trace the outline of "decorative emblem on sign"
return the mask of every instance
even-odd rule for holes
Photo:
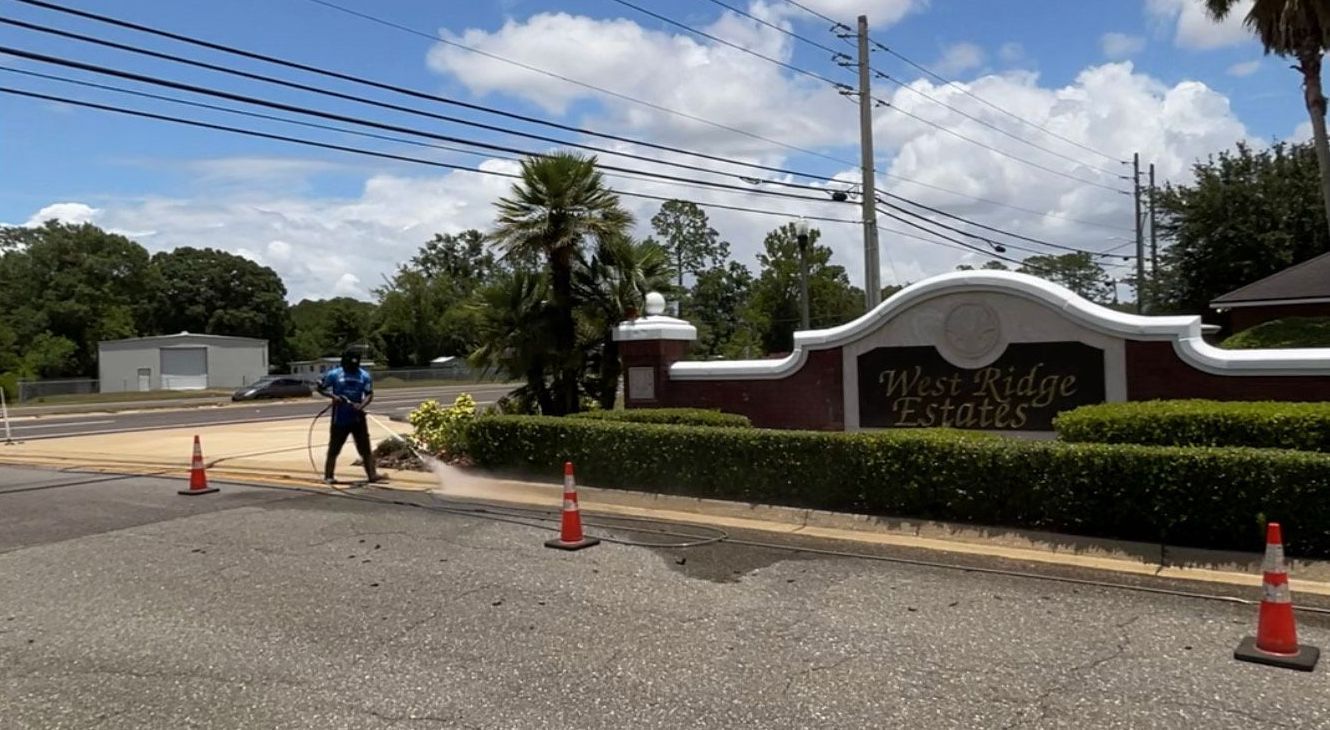
[[[944,323],[944,335],[948,344],[957,353],[968,358],[978,358],[990,352],[998,344],[1000,332],[999,320],[995,312],[987,305],[976,303],[963,303],[954,307],[948,314]]]

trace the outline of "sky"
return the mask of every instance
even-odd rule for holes
[[[387,159],[86,108],[56,100],[0,95],[0,223],[32,226],[50,218],[95,224],[131,237],[153,252],[186,245],[227,249],[277,270],[292,299],[350,296],[366,299],[432,235],[492,226],[495,200],[509,192],[517,165],[509,153],[463,145],[472,141],[536,154],[576,144],[598,147],[597,158],[628,173],[606,181],[618,191],[699,202],[738,260],[754,269],[765,232],[803,216],[831,219],[812,221],[857,285],[865,280],[859,207],[819,191],[772,185],[773,181],[858,192],[859,127],[857,105],[831,83],[857,83],[827,49],[856,52],[826,21],[784,0],[495,0],[328,0],[391,26],[310,0],[69,0],[61,5],[418,92],[423,98],[243,58],[8,0],[0,16],[342,93],[340,98],[0,24],[0,46],[397,127],[398,132],[309,117],[0,53],[0,87],[224,125],[416,160]],[[1007,256],[1060,252],[1048,243],[1100,252],[1114,277],[1131,274],[1133,241],[1132,154],[1155,166],[1158,182],[1187,183],[1194,162],[1244,141],[1257,146],[1310,136],[1297,73],[1264,52],[1241,23],[1245,6],[1224,24],[1210,21],[1198,0],[1010,0],[801,0],[804,7],[849,25],[865,13],[872,38],[890,50],[873,52],[874,140],[878,190],[944,224],[1011,244]],[[887,217],[879,217],[883,284],[911,282],[989,258]],[[340,127],[315,129],[15,73],[16,69]],[[641,236],[661,201],[624,196]],[[712,181],[740,190],[682,186],[634,171]],[[491,110],[564,125],[564,130],[495,114]],[[391,140],[349,135],[346,128],[398,138]],[[983,247],[979,240],[932,227],[949,237]]]

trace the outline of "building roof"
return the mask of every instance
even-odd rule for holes
[[[135,342],[163,341],[168,342],[181,339],[207,339],[217,341],[244,342],[267,345],[268,340],[244,337],[191,333],[183,330],[182,332],[168,335],[147,336],[114,340],[103,340],[98,344],[109,344]]]
[[[1257,281],[1222,295],[1211,301],[1210,306],[1216,309],[1301,303],[1330,303],[1330,253],[1325,253],[1287,268]]]

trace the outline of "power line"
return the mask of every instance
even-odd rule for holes
[[[881,105],[952,136],[1031,167],[1071,180],[1128,196],[1130,193],[1109,185],[1076,176],[1009,153],[970,137],[964,135],[943,125],[928,120],[900,107],[875,97],[874,101]]]
[[[837,82],[817,73],[755,51],[684,23],[643,8],[627,0],[612,0],[617,3],[633,9],[646,15],[713,41],[738,50],[773,64],[824,82],[849,95],[855,93],[848,85]],[[877,103],[945,133],[1004,157],[1042,171],[1081,183],[1124,194],[1128,193],[1108,185],[1080,177],[1004,151],[986,143],[960,133],[943,125],[933,122],[881,99],[873,98]]]
[[[820,74],[749,49],[740,44],[721,38],[705,31],[700,30],[680,21],[675,20],[646,9],[626,0],[611,0],[619,4],[630,8],[655,19],[712,41],[734,49],[780,67],[826,83],[838,89],[849,90],[847,85],[840,83]]]
[[[327,0],[305,0],[351,16],[491,59],[568,83],[615,98],[719,129],[778,146],[791,151],[818,157],[839,164],[851,164],[846,161],[817,151],[777,140],[738,127],[732,126],[615,91],[465,44],[388,20],[384,18],[349,8]]]
[[[870,43],[942,83],[954,87],[962,93],[1022,123],[1069,144],[1114,162],[1126,165],[1127,161],[1064,136],[1045,127],[1022,117],[977,95],[957,82],[950,80],[883,44],[870,38]],[[844,24],[795,0],[784,0],[789,4],[830,24],[833,32],[837,29],[850,30]]]
[[[357,148],[172,116],[36,92],[0,87],[0,93],[73,105],[98,110],[224,132],[371,157],[510,179],[522,179],[518,174],[471,168],[455,164]],[[957,247],[1019,264],[1018,260],[987,252],[980,248],[935,232],[904,218],[879,210],[878,212],[948,242],[952,245],[905,232],[886,228],[887,232],[950,248]],[[779,211],[716,203],[701,203],[702,207],[786,218],[791,216],[790,211]],[[656,201],[670,201],[669,197],[619,189],[610,189],[615,194]],[[860,225],[860,220],[813,215],[803,215],[805,219],[823,222]]]
[[[909,219],[879,208],[876,210],[880,214],[916,229],[926,232],[938,238],[949,242],[974,252],[1012,263],[1021,264],[1020,260],[1009,257],[993,251],[989,251],[970,243],[939,233]]]
[[[707,0],[712,3],[727,9],[736,14],[756,22],[792,38],[821,49],[836,56],[844,55],[835,49],[763,19],[721,0]]]
[[[829,182],[844,182],[839,178],[726,158],[584,129],[470,103],[248,51],[85,11],[62,7],[40,0],[16,0],[23,3],[226,53],[411,96],[561,129],[698,157],[745,167]],[[1110,229],[1127,230],[1121,227],[1036,210],[964,193],[910,178],[877,170],[884,176],[948,194],[1044,218],[1050,218]],[[258,76],[239,71],[87,37],[0,18],[1,22],[118,48],[126,51],[145,54],[251,78]],[[485,124],[393,105],[386,106],[415,114],[499,132],[573,146],[577,145],[565,141],[510,130]],[[612,154],[677,167],[681,164],[618,152]],[[335,94],[292,82],[270,80],[275,83],[327,94]],[[824,155],[819,155],[839,163],[854,167],[856,163]],[[368,103],[374,103],[344,95],[339,97]],[[333,7],[340,8],[322,0],[311,0]]]
[[[481,158],[520,162],[521,158],[449,145],[435,143],[317,123],[189,100],[104,84],[4,66],[0,66],[1,71],[160,101],[169,103],[332,132],[433,149],[438,149]],[[611,171],[604,173],[606,177],[645,181],[703,190],[715,191],[718,184],[707,181],[686,181],[682,179],[665,178],[643,171],[608,167],[597,163],[598,168]],[[831,202],[820,198],[787,195],[783,197],[822,203]],[[762,191],[735,187],[745,193],[769,193],[775,191]],[[488,145],[463,140],[458,143],[480,146]],[[522,153],[528,156],[544,156],[538,153]]]
[[[784,174],[804,175],[796,171],[739,160],[565,124],[416,90],[241,49],[84,11],[56,6],[42,0],[15,0],[20,2],[233,55],[418,98],[574,133],[755,169]],[[283,80],[80,34],[7,18],[0,18],[0,23],[95,44],[247,78],[370,104],[504,133],[575,146],[563,140],[538,136],[469,120],[426,112],[383,102],[378,102],[320,89],[296,82]],[[609,153],[666,164],[670,162],[610,151]]]
[[[538,152],[417,130],[248,96],[191,85],[95,65],[0,47],[0,52],[10,52],[21,57],[107,75],[284,111],[413,135],[500,152],[525,156],[542,156]],[[736,191],[747,194],[773,195],[792,199],[823,203],[830,203],[835,201],[803,195],[796,195],[758,188],[749,188],[712,181],[692,179],[611,165],[600,165],[609,172],[651,178],[685,186]],[[421,144],[414,140],[367,134],[341,128],[316,125],[265,115],[257,115],[263,118],[409,144]],[[194,103],[112,87],[39,74],[34,75],[163,100],[190,104]],[[1081,250],[1026,237],[981,224],[975,224],[1008,235],[1067,250]],[[973,222],[889,193],[892,197],[931,211],[969,223]],[[199,106],[239,114],[254,114],[210,105]],[[472,152],[442,145],[421,145],[472,154]],[[969,235],[963,230],[947,227],[956,232]],[[822,190],[811,186],[797,186],[805,189]],[[970,236],[988,242],[983,236]]]
[[[966,95],[1008,116],[1065,142],[1114,162],[1126,164],[1126,162],[1114,156],[1069,138],[1034,122],[1028,120],[975,94],[957,82],[950,80],[919,64],[900,53],[877,41],[870,41],[877,47],[915,68],[945,84],[956,88]]]
[[[875,75],[985,127],[1019,142],[1051,155],[1115,178],[1127,179],[1118,172],[1104,169],[1040,145],[954,107],[879,70],[873,69]],[[722,0],[708,0],[712,3],[727,9],[736,14],[779,32],[789,37],[832,54],[833,60],[842,58],[849,59],[847,55],[827,45],[777,25],[741,9],[737,8]]]
[[[49,63],[190,92],[268,108],[428,138],[529,157],[542,157],[546,154],[528,150],[445,135],[313,109],[148,76],[70,60],[57,58],[0,46],[0,52]],[[632,173],[669,181],[709,186],[714,188],[823,203],[836,203],[829,198],[808,196],[705,180],[700,180],[654,172],[601,164],[601,168],[608,171]],[[704,172],[711,172],[703,168],[696,168]]]
[[[0,17],[0,22],[42,32],[223,73],[340,99],[524,138],[681,169],[739,178],[747,181],[751,179],[735,173],[641,155],[503,127],[454,116],[439,114],[401,105],[356,96],[274,77],[249,72],[165,53],[139,48],[111,41]],[[64,65],[76,64],[88,70],[97,70],[89,65],[10,47],[0,47],[0,52],[36,60]],[[789,174],[801,174],[797,172],[659,145],[651,145],[684,154],[722,161],[727,163]],[[780,181],[758,181],[790,187],[815,187]],[[826,181],[838,181],[833,177],[815,176]]]
[[[1096,251],[1069,246],[1027,236],[985,224],[932,207],[914,201],[895,194],[885,192],[881,195],[901,201],[935,214],[939,215],[1006,236],[1057,249],[1105,257],[1111,256],[1112,249],[1105,251]],[[878,202],[886,206],[887,202],[879,198]]]
[[[494,151],[527,156],[540,156],[538,152],[429,132],[321,111],[172,81],[80,62],[0,46],[0,51],[30,59],[190,92],[327,119],[430,138],[446,142],[469,145]],[[601,165],[604,170],[654,178],[695,187],[699,186],[764,195],[773,195],[812,202],[829,203],[834,201],[802,195],[796,195],[758,188],[750,188],[711,181],[693,179],[609,165]],[[775,184],[825,192],[822,188],[774,180]],[[694,166],[684,167],[709,174],[714,171]],[[924,207],[900,196],[893,197]],[[390,138],[391,142],[403,140]]]
[[[0,87],[0,93],[38,99],[116,113],[271,140],[401,162],[405,162],[476,174],[514,179],[522,179],[519,174],[473,168],[456,164],[346,146],[201,121],[30,91]],[[794,214],[788,211],[778,211],[723,204],[701,203],[705,207],[789,218]],[[630,197],[659,201],[669,201],[677,198],[610,188],[613,193]],[[859,220],[810,215],[804,215],[806,219],[859,225]]]
[[[1070,162],[1111,177],[1124,180],[1130,179],[1120,173],[1090,164],[1036,143],[1015,134],[987,121],[961,110],[883,72],[874,69],[874,74],[880,78],[951,111],[998,133],[1036,149]]]

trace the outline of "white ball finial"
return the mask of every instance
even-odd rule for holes
[[[647,293],[645,297],[645,307],[646,313],[650,316],[658,316],[664,314],[666,303],[664,296],[658,292],[653,291]]]

